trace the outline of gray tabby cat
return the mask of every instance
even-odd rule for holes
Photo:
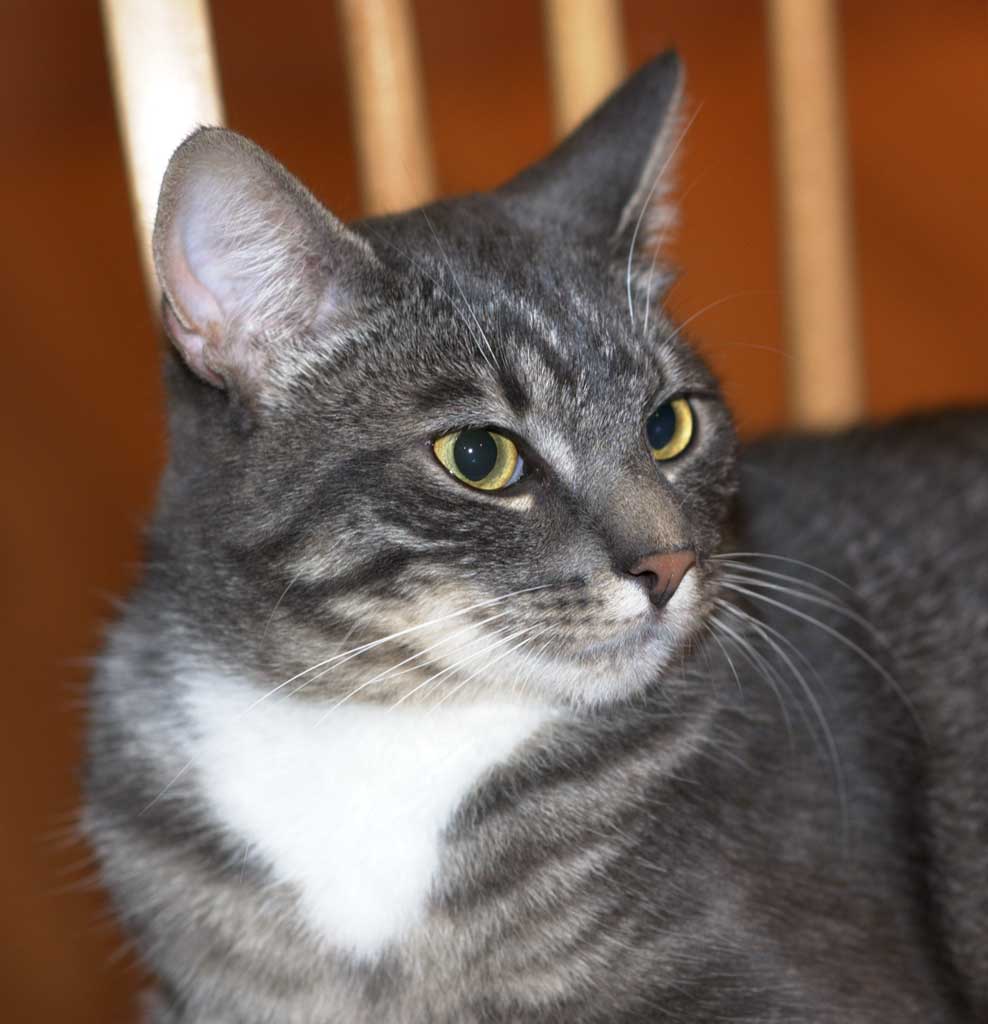
[[[838,436],[771,440],[741,453],[714,378],[659,306],[668,278],[651,254],[670,214],[662,200],[678,135],[679,62],[668,54],[644,67],[556,151],[500,189],[345,227],[258,147],[226,130],[200,129],[177,150],[165,176],[154,242],[168,335],[171,453],[147,541],[147,571],[110,636],[93,689],[86,828],[121,916],[159,980],[150,1017],[157,1024],[728,1021],[949,1022],[988,1020],[988,415],[958,413]]]

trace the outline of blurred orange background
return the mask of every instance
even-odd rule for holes
[[[72,1023],[132,1020],[141,974],[104,909],[82,846],[68,842],[77,793],[86,663],[140,559],[139,535],[163,456],[159,340],[145,303],[96,2],[6,0],[0,9],[0,222],[3,226],[0,284],[5,363],[0,385],[2,616],[6,726],[0,752],[0,1004],[4,1021]],[[845,0],[841,12],[864,341],[871,415],[988,398],[988,266],[984,241],[988,220],[988,11],[983,0]],[[681,176],[684,222],[674,255],[684,273],[670,300],[680,317],[703,310],[690,329],[721,374],[746,436],[783,425],[784,351],[765,27],[761,4],[748,0],[627,0],[624,6],[629,68],[673,43],[685,58],[692,102],[702,108],[687,138]],[[416,11],[438,172],[443,192],[458,192],[496,184],[548,149],[551,124],[540,7],[530,0],[418,0]],[[265,145],[345,219],[360,214],[338,27],[330,0],[213,0],[212,9],[229,124]]]

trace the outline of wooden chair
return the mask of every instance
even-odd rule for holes
[[[833,0],[770,0],[767,7],[774,90],[781,221],[784,244],[790,417],[794,426],[833,429],[862,417],[864,398],[857,320],[836,18]],[[198,124],[222,124],[223,113],[206,0],[102,0],[118,110],[149,291],[158,300],[150,258],[150,235],[159,185],[170,152]],[[374,213],[404,208],[434,198],[435,185],[411,0],[337,0],[345,41],[356,142],[366,211]],[[619,0],[542,0],[557,129],[560,134],[574,126],[625,74]]]

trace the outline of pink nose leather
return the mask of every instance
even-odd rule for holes
[[[631,567],[630,574],[641,578],[648,591],[650,601],[658,608],[662,608],[673,596],[687,572],[697,563],[694,551],[684,550],[667,553],[653,553],[641,559]]]

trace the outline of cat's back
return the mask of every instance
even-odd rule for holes
[[[825,570],[850,586],[872,620],[893,647],[898,669],[938,667],[945,676],[973,677],[972,668],[988,659],[988,410],[963,410],[917,416],[877,427],[856,428],[835,436],[792,436],[767,439],[748,448],[742,461],[740,532],[742,543],[782,558],[798,559]]]
[[[849,545],[848,557],[940,558],[954,550],[959,556],[985,541],[984,518],[988,504],[988,409],[975,408],[915,415],[874,427],[857,427],[834,435],[794,434],[771,437],[746,447],[741,465],[744,527],[749,530],[763,531],[769,504],[774,518],[798,525],[803,538],[830,536]],[[954,535],[961,529],[973,530],[964,539]],[[954,543],[966,539],[966,548]]]
[[[797,563],[806,562],[844,581],[854,592],[853,602],[882,635],[888,663],[915,715],[922,735],[912,752],[918,779],[915,834],[916,855],[929,860],[930,914],[958,968],[977,994],[976,1005],[988,1006],[988,741],[988,410],[968,410],[917,416],[876,428],[857,428],[834,437],[778,437],[750,446],[743,459],[740,544],[774,557],[760,564],[827,581]]]

